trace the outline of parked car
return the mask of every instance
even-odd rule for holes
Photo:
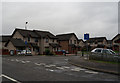
[[[18,55],[32,55],[30,50],[22,50],[18,52]]]
[[[100,48],[96,48],[94,49],[90,52],[95,53],[102,53],[106,54],[117,55],[114,51],[110,49]]]

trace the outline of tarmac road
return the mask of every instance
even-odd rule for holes
[[[3,77],[2,81],[5,82],[11,81],[16,82],[31,82],[48,81],[118,81],[118,76],[116,75],[99,72],[96,72],[91,70],[85,69],[71,65],[72,64],[69,64],[67,60],[70,58],[76,57],[78,56],[6,56],[2,58],[2,77]]]

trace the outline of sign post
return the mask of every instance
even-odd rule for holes
[[[84,40],[89,40],[89,33],[85,33],[87,34],[84,34]],[[88,44],[86,42],[87,48],[87,60],[89,58],[88,55]]]

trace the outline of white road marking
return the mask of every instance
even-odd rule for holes
[[[98,74],[98,72],[90,71],[84,71],[87,73]]]
[[[64,68],[69,69],[70,67],[65,66],[61,66]]]
[[[2,74],[2,76],[12,81],[18,83],[22,83],[6,75]]]
[[[80,69],[70,69],[73,71],[80,71]]]
[[[20,61],[25,64],[27,62],[24,61]]]
[[[31,61],[26,61],[28,63]]]
[[[44,63],[39,63],[42,65],[47,65]]]
[[[56,68],[64,70],[63,69],[65,68],[60,67],[56,67]]]
[[[50,69],[46,69],[46,70],[54,72],[53,71],[55,70]]]
[[[14,61],[12,58],[11,61]]]
[[[1,75],[0,75],[1,78],[3,76]]]
[[[52,67],[49,65],[45,65],[45,67]]]
[[[53,64],[49,65],[50,66],[52,67],[55,66],[57,65],[51,65]]]
[[[40,66],[42,64],[36,63],[35,64],[35,65],[39,65]]]

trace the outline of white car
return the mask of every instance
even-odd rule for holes
[[[23,50],[18,53],[19,54],[31,54],[31,51],[29,50]]]
[[[108,54],[117,55],[114,51],[110,49],[100,48],[96,48],[94,49],[90,52],[95,53],[103,53]]]

